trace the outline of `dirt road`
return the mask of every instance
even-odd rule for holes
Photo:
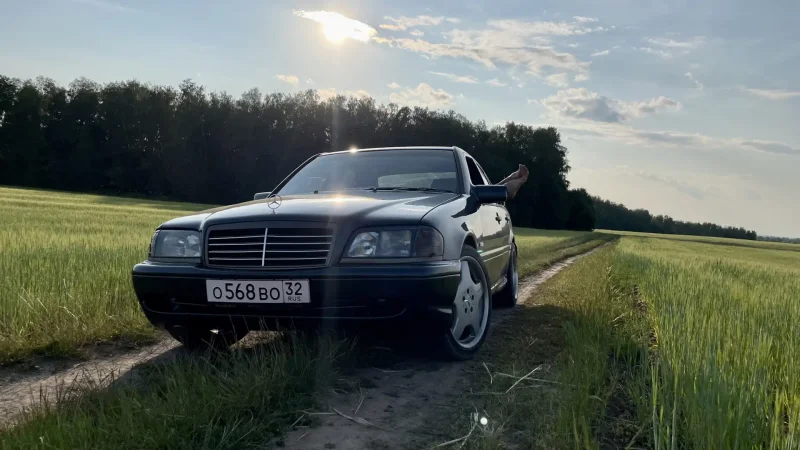
[[[324,397],[322,404],[327,406],[319,411],[309,412],[279,444],[288,449],[350,449],[359,450],[416,448],[418,444],[430,438],[419,434],[426,424],[437,420],[438,412],[450,405],[454,399],[462,395],[465,379],[462,372],[464,364],[435,362],[422,357],[404,357],[376,358],[384,361],[373,366],[359,369],[347,377],[357,381],[358,389],[353,394],[338,390]],[[0,428],[7,426],[26,408],[46,395],[49,401],[88,384],[101,384],[110,379],[135,376],[135,366],[156,359],[168,359],[179,350],[173,341],[165,341],[153,346],[137,350],[123,351],[109,347],[106,352],[97,349],[95,357],[88,361],[67,363],[40,361],[34,364],[0,369]],[[520,286],[520,302],[535,301],[534,293],[539,285],[592,250],[584,254],[569,258],[523,280]],[[492,327],[499,327],[514,309],[498,309],[493,312]],[[375,348],[375,352],[392,352],[388,349]]]

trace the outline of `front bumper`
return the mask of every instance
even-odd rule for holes
[[[385,319],[414,314],[447,324],[451,323],[451,307],[460,278],[460,261],[441,261],[428,263],[343,265],[323,268],[289,270],[215,269],[197,265],[164,264],[146,261],[134,267],[132,275],[133,285],[143,311],[151,322],[159,327],[204,321],[212,325],[218,321],[243,320],[250,327],[258,326],[275,319],[279,321],[326,320],[333,319],[350,320]],[[231,304],[209,303],[206,298],[206,279],[232,280],[309,279],[311,304]]]

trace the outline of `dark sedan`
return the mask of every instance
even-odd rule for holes
[[[254,201],[212,210],[168,221],[160,226],[152,238],[148,260],[133,267],[133,284],[142,308],[148,319],[190,348],[233,344],[252,329],[267,329],[287,323],[308,325],[326,321],[368,321],[404,318],[414,321],[415,331],[430,333],[445,357],[462,360],[475,354],[488,334],[493,303],[512,307],[517,301],[518,280],[513,229],[505,204],[506,186],[491,184],[479,164],[466,152],[456,147],[416,147],[371,149],[319,154],[306,161],[269,193],[256,194]]]

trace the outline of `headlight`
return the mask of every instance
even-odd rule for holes
[[[437,230],[429,227],[420,227],[416,229],[380,230],[360,232],[352,239],[345,256],[347,258],[435,258],[443,256],[443,238]]]
[[[199,258],[201,255],[201,234],[195,231],[181,230],[158,230],[154,235],[151,241],[150,252],[150,258]]]

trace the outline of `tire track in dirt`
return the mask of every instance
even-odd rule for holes
[[[466,386],[466,378],[462,372],[466,363],[449,363],[433,361],[424,357],[399,355],[398,359],[383,367],[360,368],[347,376],[358,385],[358,391],[346,393],[340,389],[325,396],[322,402],[328,409],[310,413],[281,441],[285,449],[337,449],[371,450],[416,448],[427,437],[416,434],[460,396]],[[0,429],[13,425],[14,419],[31,406],[45,398],[51,403],[89,386],[104,386],[114,381],[135,379],[137,365],[174,358],[182,349],[171,339],[157,344],[134,350],[120,350],[114,346],[99,347],[91,359],[79,362],[39,360],[32,364],[0,368]],[[526,303],[541,284],[577,260],[602,248],[605,244],[579,255],[562,260],[520,282],[520,303]],[[514,309],[494,309],[492,326],[497,327],[512,313]],[[375,348],[380,353],[388,349]]]
[[[94,357],[84,362],[41,360],[22,366],[16,366],[0,369],[0,429],[12,422],[15,417],[29,407],[44,398],[49,402],[70,395],[80,389],[90,386],[103,386],[114,380],[118,380],[133,376],[132,370],[136,365],[150,361],[156,358],[165,358],[171,356],[178,345],[171,341],[163,341],[154,345],[134,350],[121,351],[117,348],[107,346],[105,352],[101,347],[94,350]]]
[[[328,407],[305,417],[316,423],[312,426],[305,426],[305,422],[301,421],[301,426],[289,432],[282,441],[265,448],[282,448],[292,450],[342,449],[353,450],[384,450],[421,448],[430,442],[432,436],[424,434],[427,427],[442,417],[449,417],[446,412],[451,405],[462,397],[467,388],[467,378],[463,372],[467,362],[453,363],[435,362],[423,357],[411,357],[384,368],[372,367],[361,369],[349,376],[361,384],[357,392],[345,393],[334,392],[326,396],[322,403]],[[576,261],[608,245],[604,244],[586,252],[558,262],[520,281],[519,304],[532,301],[532,296],[543,283]],[[514,312],[514,308],[493,310],[492,327],[498,327]]]

